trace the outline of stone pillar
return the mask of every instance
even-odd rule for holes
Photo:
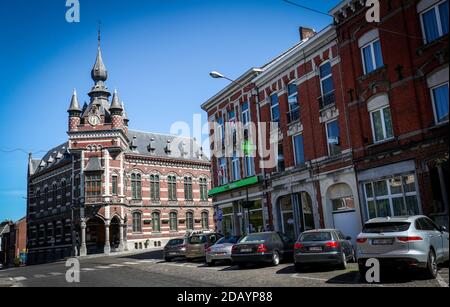
[[[105,222],[105,239],[104,254],[109,254],[111,253],[110,238],[110,222],[111,221],[107,220]]]
[[[81,243],[80,252],[80,256],[85,256],[87,255],[86,238],[86,223],[87,222],[83,221],[81,223]]]
[[[125,224],[124,223],[122,232],[123,234],[124,250],[124,251],[128,251],[129,249],[128,250],[127,235],[127,224]]]
[[[122,223],[119,227],[119,241],[120,239],[118,250],[119,248],[119,252],[123,252],[124,250],[124,226]]]

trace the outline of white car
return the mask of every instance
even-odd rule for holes
[[[449,260],[449,234],[446,227],[436,225],[432,220],[425,216],[409,216],[411,217],[379,218],[373,219],[369,221],[364,225],[362,233],[357,237],[357,257],[361,276],[365,276],[367,270],[366,265],[368,259],[374,258],[380,261],[381,265],[386,267],[390,266],[395,267],[418,268],[424,269],[428,277],[433,279],[437,277],[438,269],[438,265]]]

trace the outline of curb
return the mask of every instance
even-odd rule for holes
[[[77,256],[76,258],[81,260],[86,259],[91,259],[107,257],[112,257],[134,255],[138,255],[148,253],[148,252],[163,251],[163,249],[161,248],[151,248],[153,249],[140,250],[124,252],[113,252],[109,254],[98,254],[83,256]]]

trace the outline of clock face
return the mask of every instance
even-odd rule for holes
[[[89,117],[89,123],[93,126],[95,126],[101,123],[99,122],[101,121],[99,117],[96,115],[92,115],[90,116]]]

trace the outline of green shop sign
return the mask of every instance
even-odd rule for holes
[[[212,189],[209,193],[209,196],[213,196],[229,191],[248,186],[255,184],[259,182],[259,176],[253,176],[255,177],[251,177],[226,185]]]

